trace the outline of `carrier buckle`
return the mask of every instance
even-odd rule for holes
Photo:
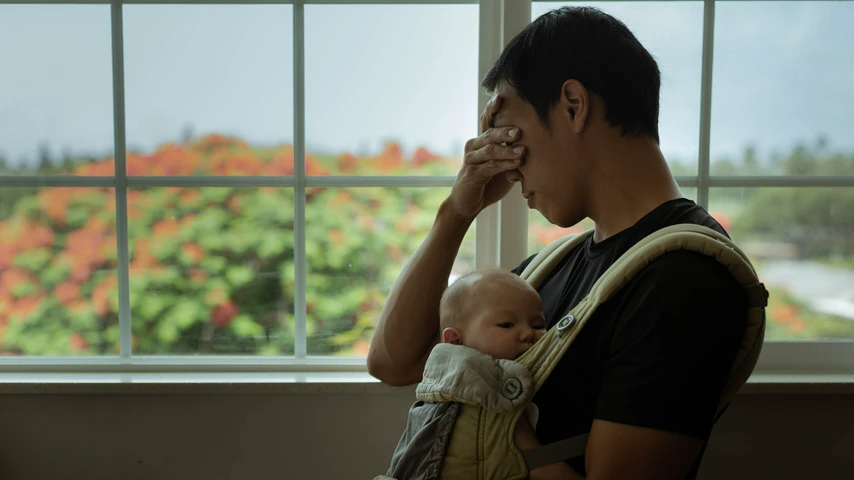
[[[572,326],[575,324],[575,317],[571,314],[567,314],[558,322],[557,327],[558,331],[561,335]]]

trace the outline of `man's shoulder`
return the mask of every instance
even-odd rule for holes
[[[636,321],[640,317],[643,323],[679,326],[687,317],[691,318],[692,327],[682,326],[676,327],[682,331],[693,331],[698,334],[720,329],[729,330],[746,320],[747,306],[747,292],[725,265],[713,257],[688,250],[676,250],[662,255],[648,264],[616,294],[614,298],[621,307],[613,320],[619,324]],[[737,329],[730,332],[734,339],[739,335]],[[720,321],[725,318],[731,321]]]
[[[721,284],[734,285],[735,279],[724,264],[715,257],[686,248],[669,251],[651,261],[642,271],[642,277],[647,279],[656,278],[663,283],[662,287],[682,289],[697,287],[701,284]],[[732,243],[728,232],[718,221],[703,208],[690,200],[680,199],[680,201],[671,202],[658,212],[659,216],[639,231],[636,238],[632,239],[632,245],[665,228],[681,225],[694,225],[707,228],[722,235]],[[718,241],[710,239],[710,243]]]
[[[633,281],[640,282],[652,282],[652,285],[658,288],[667,288],[675,290],[692,290],[704,286],[718,285],[723,286],[735,286],[739,284],[736,279],[730,272],[728,266],[720,261],[715,257],[691,250],[681,249],[665,253],[653,260],[641,270]]]
[[[651,213],[643,228],[639,229],[638,233],[641,237],[646,236],[656,231],[667,227],[686,224],[697,225],[709,228],[729,238],[729,234],[721,223],[704,208],[693,201],[688,199],[681,198],[664,203]]]
[[[666,202],[651,212],[635,225],[630,235],[627,248],[651,234],[668,227],[687,224],[702,226],[715,231],[729,238],[729,234],[723,226],[710,214],[703,207],[688,199],[682,198]],[[521,274],[527,266],[536,256],[539,252],[525,259],[512,271],[517,274]],[[575,247],[571,253],[576,253],[583,248],[583,243]]]

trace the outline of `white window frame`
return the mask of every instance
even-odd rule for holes
[[[0,4],[107,4],[111,5],[115,164],[115,177],[28,176],[20,177],[0,177],[0,187],[113,187],[116,192],[117,267],[119,299],[120,352],[118,356],[76,357],[0,357],[0,372],[96,373],[101,372],[366,372],[365,359],[361,357],[327,357],[306,355],[306,320],[305,189],[313,187],[451,187],[455,178],[451,176],[420,177],[416,176],[375,177],[366,176],[306,177],[305,172],[305,97],[304,5],[312,4],[479,4],[478,75],[482,79],[508,41],[531,21],[531,0],[306,0],[213,0],[142,0],[120,1],[98,0],[0,0]],[[191,177],[129,177],[126,173],[126,149],[122,5],[159,4],[293,4],[294,144],[295,174],[291,176],[256,177],[195,176]],[[131,351],[131,317],[129,293],[129,270],[127,188],[160,187],[226,187],[281,187],[294,189],[295,325],[295,355],[285,357],[225,356],[132,356]],[[854,177],[783,176],[775,177],[711,176],[710,171],[710,133],[715,0],[704,0],[698,175],[676,177],[680,187],[697,187],[697,202],[707,208],[711,187],[854,187]],[[517,191],[483,212],[476,221],[475,266],[513,268],[527,256],[528,208]],[[779,372],[799,373],[850,372],[854,367],[854,342],[766,342],[756,373]],[[474,122],[489,98],[478,85],[471,85],[478,90],[478,112],[471,112]]]

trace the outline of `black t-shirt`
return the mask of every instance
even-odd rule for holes
[[[715,420],[717,403],[742,337],[747,317],[747,299],[743,290],[722,264],[701,254],[687,251],[676,251],[665,254],[652,262],[600,307],[588,321],[533,400],[540,412],[536,432],[541,443],[546,444],[589,432],[594,419],[603,420],[681,433],[707,440]],[[582,300],[596,281],[616,259],[643,238],[662,228],[677,224],[696,224],[708,227],[726,235],[725,230],[701,207],[686,198],[663,203],[631,227],[597,244],[593,243],[591,235],[571,251],[554,268],[539,290],[548,329]],[[569,462],[580,474],[586,474],[582,457]],[[531,260],[532,255],[513,271],[519,274]],[[698,458],[688,479],[694,479],[700,462]]]

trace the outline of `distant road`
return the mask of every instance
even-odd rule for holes
[[[791,294],[806,302],[810,309],[818,312],[840,316],[854,321],[854,271],[831,267],[808,261],[774,261],[761,264],[757,269],[761,280],[768,285],[773,285],[787,288]]]

